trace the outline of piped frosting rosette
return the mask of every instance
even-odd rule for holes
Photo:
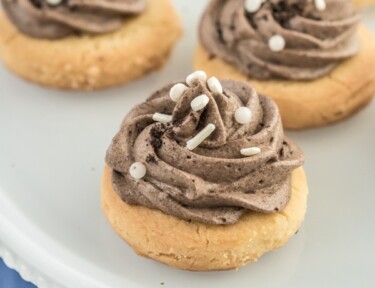
[[[194,221],[210,224],[231,224],[237,222],[243,214],[249,211],[272,213],[283,210],[291,197],[291,172],[303,164],[303,154],[297,146],[284,136],[282,125],[278,109],[273,101],[266,97],[258,94],[253,88],[244,83],[229,80],[221,81],[213,77],[207,80],[204,72],[198,71],[188,76],[186,82],[170,84],[156,92],[143,103],[134,108],[125,119],[107,152],[106,163],[112,170],[112,184],[122,200],[129,204],[145,206],[188,221]]]
[[[146,0],[1,0],[3,8],[10,19],[18,28],[22,32],[31,36],[39,38],[56,39],[64,37],[74,33],[81,32],[91,33],[95,34],[112,32],[120,28],[124,21],[124,16],[140,14],[146,8]]]
[[[341,61],[354,55],[358,52],[359,44],[355,34],[360,17],[353,5],[353,1],[342,0],[213,0],[202,17],[200,28],[200,40],[203,46],[213,57],[217,57],[235,66],[244,74],[256,79],[268,79],[279,78],[297,80],[307,80],[319,78],[329,73]]]

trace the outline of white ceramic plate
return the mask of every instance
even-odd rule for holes
[[[301,230],[285,247],[262,258],[259,262],[236,271],[208,273],[198,273],[179,271],[135,255],[131,249],[121,241],[108,225],[100,209],[99,188],[106,150],[122,119],[129,109],[146,98],[154,90],[170,81],[185,77],[193,69],[191,64],[195,44],[197,23],[206,1],[176,1],[176,5],[183,15],[186,32],[165,69],[125,87],[94,93],[69,93],[49,90],[26,83],[0,67],[0,254],[9,266],[17,269],[25,279],[32,281],[41,287],[90,288],[154,287],[238,287],[375,287],[375,276],[373,263],[375,236],[375,103],[350,119],[336,125],[311,131],[290,134],[302,147],[306,154],[306,169],[310,185],[309,211]],[[375,30],[375,11],[366,11],[366,21]]]

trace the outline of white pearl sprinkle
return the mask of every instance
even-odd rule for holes
[[[325,0],[316,0],[314,1],[315,3],[315,8],[316,6],[317,10],[322,11],[326,10],[326,6],[327,8]]]
[[[146,174],[146,168],[144,164],[140,162],[136,162],[132,164],[129,169],[129,172],[132,177],[138,180],[143,178]]]
[[[207,76],[205,72],[203,71],[197,71],[187,76],[186,81],[189,86],[196,80],[200,80],[205,81],[207,80]]]
[[[279,52],[283,50],[285,47],[286,43],[284,38],[280,35],[275,35],[271,37],[268,42],[268,45],[271,50],[275,52]]]
[[[154,121],[158,122],[167,123],[171,121],[172,121],[172,115],[170,115],[159,113],[155,113],[152,118]]]
[[[243,156],[252,156],[260,153],[261,151],[261,149],[257,147],[251,147],[249,148],[241,149],[240,152]]]
[[[182,96],[187,89],[188,91],[188,87],[185,85],[181,83],[177,83],[179,84],[175,84],[171,89],[169,95],[172,101],[177,102]]]
[[[245,8],[247,12],[252,13],[253,13],[257,12],[260,8],[263,2],[262,0],[246,0],[245,4]]]
[[[250,122],[252,118],[252,113],[250,109],[246,107],[240,107],[235,111],[235,115],[234,116],[236,121],[241,124],[246,124],[250,123]]]
[[[208,79],[207,82],[208,87],[211,92],[218,93],[222,94],[223,93],[223,89],[221,84],[219,80],[215,77],[212,77]]]
[[[188,141],[187,140],[186,148],[189,150],[193,150],[201,144],[205,139],[209,137],[216,128],[216,127],[214,124],[210,123],[194,137]]]
[[[61,4],[63,0],[47,0],[47,2],[50,6],[51,5],[55,6]]]
[[[204,109],[207,105],[209,101],[209,99],[207,95],[203,94],[202,95],[195,97],[191,102],[191,106],[192,110],[197,111]]]

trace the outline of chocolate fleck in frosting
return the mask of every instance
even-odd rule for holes
[[[133,109],[124,121],[107,152],[106,163],[112,170],[112,184],[122,200],[129,204],[140,205],[166,213],[188,221],[194,221],[210,224],[233,224],[247,211],[254,211],[264,213],[272,213],[283,210],[291,197],[291,172],[303,164],[303,154],[297,146],[284,136],[278,109],[273,101],[263,95],[258,95],[254,89],[245,83],[228,80],[212,82],[194,78],[175,103],[169,95],[173,83],[156,92],[143,103]],[[141,162],[146,168],[146,175],[140,180],[134,179],[129,172],[130,165]],[[198,134],[208,127],[215,127],[214,131],[204,139],[200,140],[198,147],[188,149],[191,139],[199,138]],[[235,116],[237,109],[248,108],[252,115],[251,120],[246,124],[241,124],[235,119],[246,120],[245,117]],[[204,102],[198,111],[192,110],[194,99],[205,94],[209,102]],[[155,113],[163,113],[172,116],[172,121],[164,123],[153,121]],[[255,155],[243,156],[249,151]],[[242,150],[250,147],[257,147],[246,151]]]
[[[218,57],[234,65],[244,74],[250,77],[262,80],[276,78],[298,80],[309,80],[321,77],[329,73],[341,61],[356,54],[359,48],[359,44],[355,34],[360,17],[353,7],[353,1],[347,0],[270,0],[264,1],[260,8],[252,12],[245,8],[246,0],[213,0],[208,7],[201,21],[200,28],[200,40],[205,49],[214,57]],[[276,43],[272,36],[277,36]]]
[[[8,17],[20,31],[30,36],[38,38],[55,39],[61,38],[78,32],[82,32],[96,34],[111,32],[120,28],[124,20],[124,16],[138,14],[145,10],[146,4],[146,0],[55,0],[52,1],[46,0],[1,0],[3,8]]]

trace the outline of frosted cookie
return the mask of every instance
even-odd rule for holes
[[[21,77],[33,82],[43,85],[62,89],[93,90],[123,84],[140,77],[153,70],[160,68],[166,61],[175,42],[181,34],[180,21],[172,5],[170,0],[154,0],[150,1],[142,0],[95,0],[91,1],[73,0],[1,0],[4,12],[0,12],[0,58],[8,68]],[[163,35],[162,41],[159,35]]]
[[[235,0],[231,1],[213,0],[203,15],[200,26],[200,42],[196,51],[195,68],[204,70],[210,75],[215,75],[222,78],[231,78],[250,82],[259,92],[264,93],[275,100],[280,109],[284,125],[287,129],[299,129],[324,125],[344,119],[370,102],[375,91],[375,40],[371,33],[359,23],[360,17],[349,0],[315,0],[283,1],[279,0],[259,1]]]
[[[106,157],[106,166],[102,183],[102,206],[109,221],[115,230],[137,253],[177,268],[199,271],[234,269],[255,261],[263,254],[284,245],[298,230],[305,215],[308,189],[305,176],[302,167],[304,160],[302,151],[284,135],[278,108],[272,100],[258,93],[246,83],[229,80],[221,81],[215,78],[206,79],[205,72],[192,73],[184,82],[170,84],[157,91],[128,114],[108,150]]]

